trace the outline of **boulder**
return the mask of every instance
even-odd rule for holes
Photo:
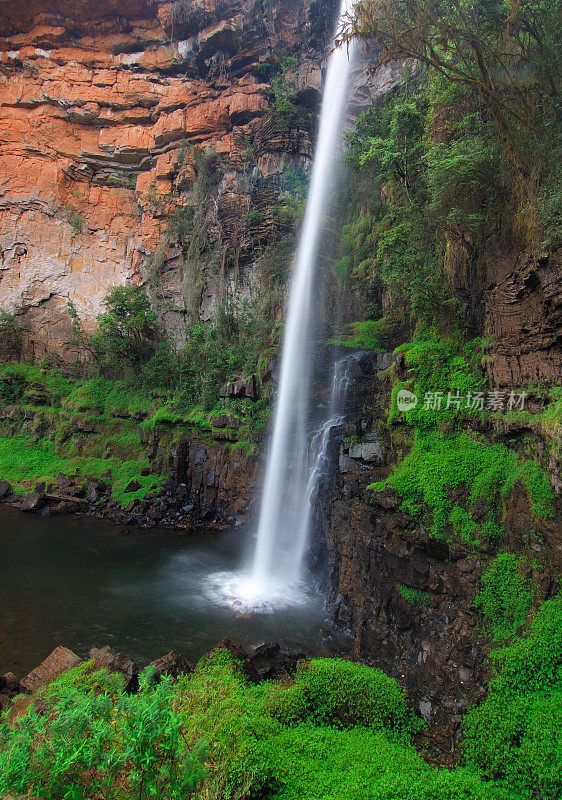
[[[226,650],[230,655],[239,665],[247,677],[254,682],[259,682],[259,677],[257,671],[249,659],[247,651],[237,642],[225,636],[212,650],[211,654],[219,650]]]
[[[56,647],[49,656],[20,681],[20,686],[26,691],[32,693],[37,692],[41,687],[46,685],[65,672],[81,663],[82,659],[73,652],[65,647]]]
[[[133,492],[138,491],[141,487],[141,485],[139,481],[135,480],[131,480],[124,490],[126,492]]]
[[[138,668],[136,663],[124,654],[112,650],[111,646],[107,645],[101,648],[92,648],[89,652],[89,659],[93,660],[98,669],[105,669],[123,674],[126,679],[126,690],[132,692],[137,690],[138,686]]]
[[[21,510],[27,512],[39,511],[46,505],[46,497],[44,492],[33,492],[25,497],[21,505]]]
[[[151,662],[148,666],[153,668],[155,679],[158,680],[163,676],[170,676],[176,680],[180,675],[192,673],[195,667],[192,662],[183,655],[170,650],[170,652]]]
[[[276,679],[294,675],[296,671],[298,663],[305,658],[305,654],[298,652],[282,652],[278,643],[272,642],[266,642],[257,645],[251,648],[248,654],[248,660],[251,665],[253,670],[257,673],[258,680]]]
[[[255,399],[259,398],[260,394],[255,374],[253,375],[247,381],[239,380],[225,384],[219,392],[219,397],[230,398],[246,398]]]
[[[13,492],[11,485],[8,481],[0,481],[0,500],[4,500],[6,498],[12,496]]]
[[[65,490],[69,488],[73,483],[71,478],[59,472],[56,479],[57,485],[60,490]]]
[[[19,681],[13,672],[8,672],[0,676],[0,691],[6,694],[17,694],[19,691]]]

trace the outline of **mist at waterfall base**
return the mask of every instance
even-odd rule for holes
[[[339,151],[352,57],[351,49],[341,46],[330,55],[323,96],[317,144],[311,175],[310,187],[295,261],[289,297],[280,371],[278,395],[255,546],[247,566],[238,573],[221,573],[210,576],[207,588],[208,598],[241,610],[263,613],[307,603],[310,595],[310,579],[304,568],[313,502],[331,432],[341,422],[337,413],[342,400],[340,376],[335,368],[329,411],[310,437],[308,427],[311,408],[311,380],[314,351],[312,332],[314,325],[314,293],[319,247],[329,209]],[[338,31],[352,7],[352,0],[342,0],[338,22]]]

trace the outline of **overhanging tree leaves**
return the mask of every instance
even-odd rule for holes
[[[530,170],[528,142],[547,127],[549,117],[561,118],[562,0],[439,0],[357,0],[354,17],[343,36],[348,39],[356,36],[367,42],[374,41],[380,50],[382,64],[398,58],[409,58],[425,64],[451,82],[466,86],[478,94],[491,113],[499,129],[503,143],[512,160],[523,173]]]

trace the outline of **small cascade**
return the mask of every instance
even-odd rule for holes
[[[317,495],[319,484],[329,467],[329,447],[333,437],[340,429],[346,418],[346,402],[349,388],[355,376],[355,367],[361,354],[354,353],[345,356],[337,361],[334,366],[328,413],[326,417],[312,437],[309,449],[309,462],[306,470],[308,477],[305,495],[305,500],[301,517],[295,557],[299,564],[303,564],[306,550],[309,539],[314,502]]]
[[[303,565],[310,524],[312,502],[329,439],[337,419],[335,411],[345,381],[336,368],[329,416],[312,439],[311,449],[307,432],[311,409],[311,375],[315,356],[313,344],[315,278],[322,233],[325,227],[338,159],[352,58],[352,47],[339,46],[330,55],[322,104],[317,145],[311,176],[310,188],[291,282],[282,354],[278,396],[270,451],[268,457],[255,549],[248,569],[237,576],[214,576],[213,596],[223,596],[224,602],[251,610],[272,610],[301,602]],[[353,6],[352,0],[341,0],[337,29],[341,28]]]

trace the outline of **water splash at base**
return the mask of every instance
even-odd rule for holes
[[[213,604],[224,606],[241,615],[252,614],[272,614],[285,609],[306,606],[310,601],[312,593],[310,587],[302,579],[289,582],[280,579],[261,582],[257,581],[251,572],[219,572],[209,576],[206,588],[206,596]]]

